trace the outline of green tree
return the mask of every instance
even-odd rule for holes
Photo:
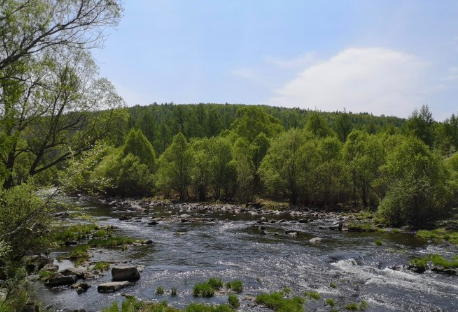
[[[353,126],[348,113],[344,112],[339,114],[336,119],[334,129],[338,137],[341,141],[341,142],[345,143],[347,137],[351,132],[353,128]]]
[[[371,205],[371,197],[374,193],[374,185],[373,185],[379,174],[379,167],[384,164],[385,160],[382,143],[377,136],[367,134],[365,131],[357,130],[353,130],[347,138],[343,149],[344,159],[349,167],[350,175],[355,194],[357,192],[364,206],[367,207]]]
[[[133,155],[138,157],[140,162],[148,167],[151,171],[155,171],[157,166],[156,161],[156,157],[155,152],[152,145],[140,129],[131,129],[127,135],[123,146],[122,147],[122,154],[125,158],[129,153]]]
[[[381,215],[390,223],[394,225],[400,225],[408,223],[419,225],[433,221],[442,214],[449,205],[453,194],[450,184],[450,174],[440,157],[434,153],[420,140],[414,137],[409,137],[401,144],[388,156],[387,163],[384,169],[387,173],[390,185],[387,195],[382,201],[379,208]]]
[[[430,147],[433,147],[434,141],[434,120],[428,106],[423,104],[419,112],[416,108],[412,114],[409,118],[407,124],[407,131],[421,140]]]
[[[87,49],[98,47],[103,40],[103,31],[106,27],[117,25],[121,15],[120,1],[90,0],[73,1],[69,0],[58,1],[46,0],[37,1],[3,0],[1,4],[0,25],[0,105],[0,131],[6,139],[2,143],[0,159],[8,172],[3,186],[10,187],[59,164],[75,153],[80,153],[94,145],[98,139],[107,136],[112,122],[118,118],[113,115],[114,109],[122,105],[122,100],[116,94],[113,86],[105,79],[97,78],[97,69]],[[22,161],[21,170],[17,170],[17,159]],[[106,110],[95,115],[94,110]]]
[[[290,202],[295,205],[300,197],[306,195],[307,191],[310,193],[308,179],[311,170],[316,163],[317,156],[316,149],[316,142],[310,138],[312,134],[306,135],[301,131],[296,129],[292,129],[281,134],[278,138],[274,139],[270,148],[261,165],[260,174],[271,193],[281,192],[285,191],[288,194]]]
[[[322,115],[317,112],[311,112],[307,118],[307,121],[304,128],[315,136],[319,138],[323,138],[328,136],[333,135],[333,133],[326,121],[322,116]]]
[[[176,191],[179,195],[180,200],[186,200],[188,189],[191,183],[191,172],[193,165],[193,154],[185,137],[180,131],[173,139],[172,143],[161,156],[159,160],[159,167],[157,175],[158,176],[157,185],[166,192],[170,190]]]
[[[207,197],[207,191],[210,185],[211,181],[211,167],[212,159],[211,150],[212,148],[210,139],[200,139],[194,140],[191,144],[192,153],[193,157],[193,166],[191,175],[192,177],[192,183],[198,194],[200,201],[205,201]]]

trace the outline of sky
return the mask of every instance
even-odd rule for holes
[[[115,29],[108,29],[103,49],[94,50],[93,54],[100,68],[100,74],[111,81],[128,106],[170,102],[178,104],[203,103],[227,103],[260,104],[327,111],[367,112],[373,114],[408,118],[415,109],[427,104],[436,120],[441,121],[458,112],[458,1],[404,0],[219,0],[126,0],[124,4],[124,17]]]

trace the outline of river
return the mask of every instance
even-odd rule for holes
[[[214,213],[206,216],[215,218],[214,222],[191,224],[161,222],[153,226],[148,224],[147,217],[182,213],[156,208],[147,212],[143,211],[129,212],[135,218],[128,222],[119,220],[120,212],[108,206],[86,201],[75,201],[83,212],[96,219],[99,225],[113,225],[118,228],[119,234],[130,237],[153,240],[153,245],[133,246],[126,251],[114,250],[104,250],[93,253],[91,261],[107,261],[145,266],[140,280],[133,285],[113,294],[101,294],[97,292],[97,285],[111,280],[109,271],[100,279],[86,281],[92,286],[87,292],[80,294],[69,288],[46,288],[41,283],[37,283],[37,292],[40,299],[55,310],[67,311],[83,308],[87,311],[99,311],[116,300],[122,302],[126,293],[145,300],[167,300],[171,306],[183,307],[192,302],[227,303],[227,295],[221,294],[209,299],[192,297],[192,288],[196,283],[205,281],[211,277],[218,277],[225,281],[242,280],[244,287],[239,311],[270,311],[255,304],[251,298],[262,292],[275,292],[287,287],[296,295],[302,295],[306,292],[315,291],[321,295],[321,300],[307,300],[305,305],[306,311],[330,311],[330,307],[324,304],[324,299],[333,298],[340,310],[350,302],[367,302],[366,311],[458,311],[458,276],[450,276],[427,271],[423,274],[414,273],[402,267],[392,270],[395,265],[406,265],[412,258],[431,253],[436,253],[449,257],[457,253],[456,247],[432,245],[409,234],[375,233],[353,233],[333,231],[326,228],[332,220],[319,219],[306,223],[298,223],[290,215],[266,216],[270,219],[285,219],[286,223],[266,223],[267,235],[261,235],[256,222],[261,216]],[[51,256],[56,257],[69,251],[64,249],[52,251]],[[157,286],[163,286],[167,292],[163,295],[156,295]],[[283,233],[292,229],[299,233],[296,238]],[[309,240],[315,237],[323,238],[320,244],[311,244]],[[177,287],[178,296],[170,296],[171,287]],[[61,269],[71,264],[67,261],[58,263]],[[374,243],[378,239],[382,241],[381,247]]]

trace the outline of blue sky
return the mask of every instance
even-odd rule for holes
[[[103,49],[92,51],[100,67],[101,75],[111,80],[128,105],[170,102],[179,103],[227,103],[264,104],[287,107],[297,107],[331,111],[341,110],[408,117],[414,109],[427,103],[437,121],[458,113],[458,1],[340,0],[329,1],[277,0],[124,0],[124,17],[116,30],[108,30],[108,36]]]

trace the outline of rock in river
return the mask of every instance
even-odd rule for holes
[[[70,285],[75,283],[77,279],[78,278],[74,275],[65,276],[59,273],[56,273],[51,276],[51,277],[45,284],[46,286],[51,287],[61,286],[66,285]]]
[[[136,281],[140,278],[140,274],[138,268],[135,266],[120,266],[118,267],[113,267],[111,272],[112,274],[112,280],[115,281]]]
[[[110,282],[102,284],[100,284],[97,288],[98,292],[104,293],[108,293],[117,291],[129,285],[131,283],[127,281],[123,281],[121,282]]]

